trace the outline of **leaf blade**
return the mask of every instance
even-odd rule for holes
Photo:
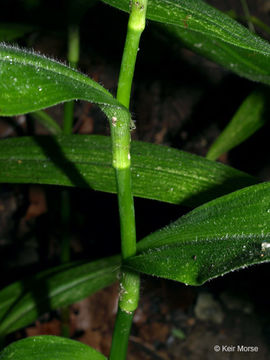
[[[154,21],[163,23],[162,27],[168,33],[172,35],[196,52],[220,64],[230,70],[253,81],[258,81],[266,84],[270,84],[270,66],[269,62],[270,50],[270,44],[266,41],[247,30],[247,29],[225,14],[219,11],[201,0],[149,0],[147,10],[147,18]],[[102,1],[124,11],[129,12],[129,0],[104,0]]]
[[[102,136],[70,135],[72,136],[44,137],[38,137],[32,138],[28,137],[8,139],[0,141],[0,182],[17,183],[35,183],[87,187],[102,191],[116,193],[115,178],[111,158],[111,145],[110,138]],[[131,145],[133,191],[135,196],[177,204],[181,203],[190,206],[197,206],[216,197],[249,185],[256,184],[258,180],[244,173],[219,163],[213,162],[192,154],[159,145],[133,141]]]
[[[12,116],[37,111],[63,102],[80,99],[98,104],[108,118],[117,117],[119,123],[130,123],[130,112],[123,106],[105,89],[99,84],[85,75],[74,69],[54,60],[46,58],[45,56],[23,49],[1,43],[0,46],[0,116]]]
[[[44,336],[37,336],[31,337],[14,342],[5,348],[0,354],[0,359],[3,360],[11,359],[16,360],[24,360],[28,359],[35,360],[45,360],[49,358],[53,360],[106,360],[105,356],[88,346],[84,344],[74,340],[54,336],[46,335]]]
[[[269,223],[270,211],[270,183],[263,183],[242,189],[207,203],[195,209],[172,224],[146,237],[137,244],[138,255],[126,260],[126,265],[132,269],[149,274],[183,282],[190,285],[200,285],[209,280],[233,270],[259,263],[270,261],[270,227]]]
[[[231,120],[216,140],[211,146],[206,156],[210,160],[216,160],[219,156],[240,144],[252,135],[266,123],[266,116],[265,111],[269,97],[264,90],[257,89],[248,96],[241,105]]]
[[[0,311],[1,320],[0,329],[0,334],[5,335],[28,325],[37,319],[37,317],[45,312],[65,306],[69,305],[84,298],[116,281],[121,262],[120,256],[114,256],[109,258],[103,259],[88,263],[71,264],[47,271],[39,274],[35,277],[27,281],[19,281],[8,286],[0,291],[0,300],[1,304]]]

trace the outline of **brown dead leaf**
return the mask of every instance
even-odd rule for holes
[[[76,125],[75,124],[74,131],[78,131],[78,133],[83,134],[89,134],[93,133],[94,129],[94,118],[89,115],[92,107],[93,105],[89,103],[83,103],[82,106],[80,117],[77,125],[78,129],[76,129]]]
[[[48,322],[42,323],[40,321],[36,321],[35,326],[33,326],[26,328],[26,332],[27,336],[47,335],[55,335],[60,336],[61,334],[61,322],[57,319],[52,319],[52,320]]]
[[[46,196],[44,190],[41,186],[34,185],[29,187],[29,203],[30,203],[28,208],[26,214],[23,219],[25,221],[29,221],[29,220],[37,217],[47,212],[47,205]]]
[[[71,316],[71,333],[75,335],[77,331],[79,332],[83,331],[83,334],[76,339],[98,350],[107,356],[109,355],[111,340],[117,307],[118,297],[118,284],[115,284],[94,294],[90,297],[73,305],[71,308],[74,312]]]

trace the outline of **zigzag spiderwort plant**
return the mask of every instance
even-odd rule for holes
[[[9,116],[36,111],[61,102],[78,99],[97,103],[110,120],[111,140],[102,136],[84,136],[64,135],[42,139],[34,137],[8,139],[0,141],[0,182],[35,183],[88,187],[107,192],[117,192],[120,216],[122,255],[111,257],[88,263],[68,263],[38,274],[27,282],[27,292],[19,281],[0,291],[0,333],[2,337],[32,322],[41,311],[58,308],[72,303],[114,282],[121,266],[121,283],[118,309],[110,355],[110,359],[125,359],[130,328],[139,297],[139,272],[179,281],[191,285],[200,285],[208,280],[248,265],[269,261],[270,227],[269,223],[270,193],[270,183],[261,183],[255,178],[230,167],[170,148],[139,142],[130,142],[131,117],[128,111],[132,81],[140,36],[145,26],[145,18],[163,23],[163,29],[202,54],[243,76],[270,85],[270,45],[231,19],[199,0],[148,0],[116,0],[103,1],[130,13],[128,28],[116,99],[100,85],[73,69],[34,53],[4,44],[0,45],[0,115]],[[18,341],[10,345],[1,352],[0,359],[64,359],[106,359],[103,355],[91,348],[77,342],[59,337],[39,336]],[[132,195],[176,204],[181,203],[196,208],[173,224],[146,237],[136,244],[135,217]],[[228,141],[233,130],[225,131],[216,151],[210,153],[209,158],[215,158],[217,153],[234,146],[261,126],[261,110],[265,102],[265,92],[259,89],[255,95],[251,94],[239,109],[230,126],[235,130],[237,124],[237,140]],[[50,300],[50,308],[45,308],[43,292],[33,301],[31,290],[39,288],[42,281],[48,290],[45,298]],[[246,125],[239,121],[248,110],[251,101],[256,104],[252,119]],[[51,148],[54,152],[51,158],[47,155]]]

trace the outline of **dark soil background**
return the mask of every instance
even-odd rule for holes
[[[179,283],[142,276],[142,282],[140,306],[135,315],[130,344],[128,360],[151,359],[155,360],[270,359],[270,299],[267,294],[270,266],[265,264],[232,273],[198,287],[188,287]],[[168,145],[193,153],[204,156],[212,143],[228,122],[244,98],[255,88],[256,84],[241,78],[190,51],[162,34],[158,26],[149,22],[141,42],[135,76],[131,106],[137,128],[133,133],[134,139]],[[57,187],[30,185],[0,185],[0,283],[1,287],[20,277],[28,275],[59,263],[61,231],[60,206],[62,188]],[[116,196],[87,190],[69,189],[72,207],[70,225],[72,259],[94,259],[120,252],[119,227]],[[97,3],[84,14],[81,24],[81,55],[79,69],[101,83],[115,95],[127,20],[127,15],[101,3]],[[20,46],[31,47],[40,52],[58,59],[66,60],[66,1],[11,0],[2,2],[1,7],[0,21],[18,22],[37,25],[37,30],[17,41]],[[96,348],[108,355],[116,310],[118,285],[116,284],[72,306],[70,328],[72,337]],[[266,180],[270,180],[269,141],[269,123],[241,145],[218,160]],[[135,199],[138,239],[175,220],[188,211],[185,207],[166,204],[148,200]],[[75,106],[75,121],[74,132],[80,134],[109,134],[109,128],[105,118],[95,105],[78,101]],[[46,130],[27,116],[0,119],[0,137],[47,134]],[[7,343],[26,336],[41,334],[60,334],[60,316],[58,311],[43,316],[30,326],[7,337]],[[270,25],[270,5],[268,0],[249,0],[250,13]],[[234,10],[239,17],[243,14],[240,0],[208,0],[207,2],[224,11]],[[215,352],[213,346],[222,345],[258,346],[258,353],[227,352]],[[64,106],[60,105],[46,110],[61,124]],[[259,34],[269,40],[269,35],[256,29]]]

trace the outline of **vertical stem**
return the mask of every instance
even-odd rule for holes
[[[118,85],[117,95],[117,99],[125,106],[129,108],[131,88],[135,66],[136,61],[137,53],[139,49],[139,43],[141,35],[145,27],[145,20],[147,5],[147,0],[132,0],[130,17],[129,18],[127,35],[123,54]]]
[[[62,235],[61,254],[61,263],[70,262],[70,238],[69,225],[71,214],[71,209],[70,198],[69,193],[65,190],[63,190],[61,196],[61,207],[62,223],[63,231]],[[67,57],[70,65],[75,68],[77,65],[79,58],[79,25],[70,24],[68,30],[68,53]],[[63,133],[67,135],[72,134],[73,123],[74,107],[74,101],[65,103],[64,108],[64,112]],[[61,327],[61,334],[65,337],[69,337],[69,320],[70,316],[69,307],[63,307],[61,310],[61,318],[62,322]]]
[[[68,54],[67,56],[70,66],[76,68],[79,60],[79,50],[80,52],[79,41],[80,38],[79,33],[79,25],[70,24],[68,28]],[[64,104],[64,117],[63,130],[64,134],[71,134],[72,132],[73,123],[74,101],[72,101]]]
[[[130,159],[130,120],[128,117],[118,118],[116,113],[111,120],[111,128],[113,159],[113,166],[115,170],[116,176],[118,195],[118,202],[120,218],[122,258],[125,259],[136,254],[136,239],[135,216],[131,182]],[[138,306],[140,279],[138,274],[130,271],[123,270],[120,286],[120,293],[117,316],[113,336],[110,356],[110,360],[124,360],[126,356],[129,335],[131,327],[134,312]],[[145,26],[145,20],[147,0],[132,0],[130,17],[129,18],[127,35],[122,60],[118,85],[117,98],[125,107],[129,108],[131,88],[140,38]]]
[[[128,345],[128,341],[133,319],[133,313],[130,314],[124,311],[119,307],[116,318],[112,344],[110,356],[110,360],[115,359],[123,360],[127,357],[126,356]]]
[[[79,25],[77,24],[70,24],[68,30],[68,54],[67,56],[70,66],[76,68],[79,60],[80,46],[80,42]]]
[[[64,118],[63,129],[63,133],[67,135],[72,133],[73,123],[74,105],[74,101],[69,101],[64,104]]]

